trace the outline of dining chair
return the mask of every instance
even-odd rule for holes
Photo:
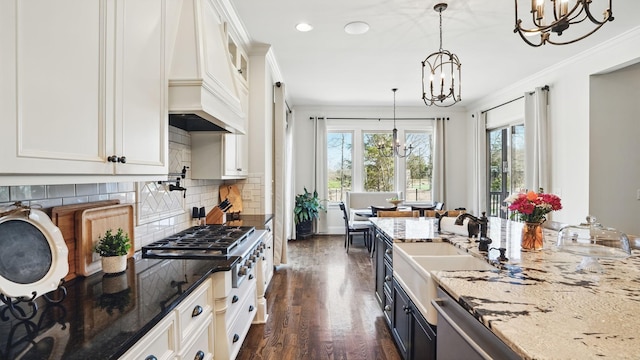
[[[420,212],[420,216],[425,216],[425,211],[429,210],[433,210],[435,209],[435,205],[425,206],[420,206],[412,205],[411,208],[411,210],[416,211],[416,210]]]
[[[391,207],[387,207],[371,206],[371,208],[372,216],[375,217],[377,216],[377,212],[380,211],[396,211],[397,209],[397,207],[395,206]]]
[[[416,210],[410,211],[384,211],[380,210],[379,212],[378,210],[377,216],[382,218],[383,217],[420,217],[420,212]]]
[[[368,251],[371,251],[371,223],[368,221],[349,221],[348,214],[344,202],[340,202],[339,205],[343,213],[343,217],[345,224],[345,245],[346,251],[348,254],[350,245],[353,241],[353,235],[358,234],[362,234],[364,239],[364,244]]]

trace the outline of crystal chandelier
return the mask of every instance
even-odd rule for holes
[[[396,127],[396,94],[397,88],[392,88],[394,101],[393,104],[393,119],[394,125],[392,133],[392,143],[389,149],[384,143],[378,143],[378,149],[382,157],[394,157],[392,156],[403,158],[409,156],[413,150],[413,146],[409,143],[408,147],[405,145],[401,154],[400,149],[401,146],[398,137],[398,131]]]
[[[460,95],[461,85],[461,65],[458,56],[442,48],[442,13],[447,7],[447,3],[439,3],[434,6],[434,10],[438,12],[440,17],[440,44],[439,51],[431,54],[422,63],[422,88],[423,94],[422,98],[427,106],[435,105],[441,107],[448,107],[462,100]],[[428,80],[424,77],[428,72]]]
[[[519,18],[518,11],[518,4],[519,0],[515,0],[515,18],[516,22],[515,26],[514,33],[518,33],[525,42],[530,45],[536,47],[549,43],[555,45],[561,45],[570,44],[583,39],[592,34],[605,24],[606,22],[614,20],[611,8],[612,0],[608,0],[608,8],[603,10],[601,20],[593,16],[591,7],[594,2],[604,3],[607,0],[531,0],[531,17],[532,27],[528,28],[523,27],[523,21]],[[584,24],[577,26],[584,28],[586,32],[581,36],[575,36],[565,40],[560,38],[569,27],[584,22]],[[595,27],[593,28],[585,28],[589,23],[584,21],[588,19]],[[539,42],[530,40],[536,35],[540,35]],[[574,2],[571,7],[569,2]],[[557,35],[554,40],[553,34]]]

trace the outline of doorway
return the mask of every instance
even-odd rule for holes
[[[489,179],[487,186],[488,197],[487,208],[488,216],[493,216],[506,219],[509,214],[507,209],[503,206],[503,202],[511,193],[524,190],[525,182],[524,174],[525,166],[525,157],[524,124],[518,124],[490,130],[487,133],[487,141],[488,167],[487,171]]]

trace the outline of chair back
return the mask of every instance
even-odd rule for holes
[[[425,217],[437,217],[435,218],[444,217],[456,217],[466,212],[465,210],[449,210],[443,211],[429,210],[425,210]]]
[[[372,216],[375,217],[377,216],[378,211],[395,211],[397,210],[397,206],[387,207],[371,206]]]
[[[344,203],[345,202],[340,202],[339,204],[341,211],[342,209],[343,215],[343,219],[345,220],[345,224],[348,228],[348,221],[349,223],[348,214],[346,210],[346,207]]]
[[[377,212],[377,216],[380,217],[420,217],[420,213],[418,210],[410,211],[385,211],[381,210]]]
[[[434,210],[440,211],[444,209],[444,203],[442,202],[435,202],[435,205]]]
[[[425,211],[432,210],[434,210],[435,206],[418,206],[412,205],[411,208],[411,210],[420,212],[420,216],[425,216]]]

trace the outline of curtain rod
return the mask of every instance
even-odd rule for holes
[[[508,104],[521,99],[525,97],[524,96],[520,96],[520,97],[507,101],[501,104],[495,106],[483,111],[481,111],[481,114],[483,114],[490,111]],[[544,85],[541,89],[545,91],[549,91],[549,87],[548,85]],[[530,95],[534,93],[535,92],[529,92]]]
[[[394,120],[393,118],[386,118],[382,117],[378,118],[356,117],[317,117],[317,119],[326,120],[379,120],[377,121],[386,120]],[[432,120],[436,120],[436,118],[395,118],[395,120]],[[310,117],[310,120],[312,120],[316,117]],[[449,117],[445,119],[449,120]]]

